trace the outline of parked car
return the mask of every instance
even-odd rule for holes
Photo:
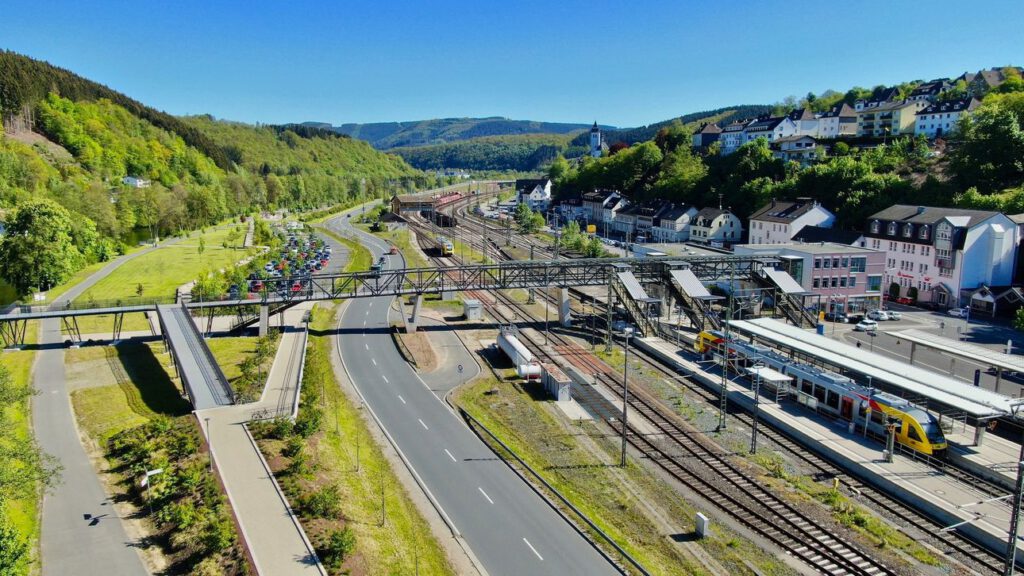
[[[842,323],[848,323],[848,315],[844,312],[829,312],[825,314],[825,319],[828,321]]]
[[[864,319],[857,323],[854,328],[855,331],[860,331],[869,332],[877,330],[878,325],[876,321],[869,319]]]
[[[888,315],[888,320],[894,321],[898,321],[902,319],[902,316],[900,312],[891,310],[885,311]]]
[[[947,314],[953,317],[968,317],[968,308],[950,308],[947,312]]]
[[[872,310],[867,313],[867,318],[871,320],[878,321],[886,321],[890,319],[890,318],[886,310]]]
[[[905,305],[911,305],[915,302],[910,298],[906,297],[900,297],[896,299],[897,303]]]

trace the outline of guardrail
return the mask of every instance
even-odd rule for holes
[[[619,554],[625,560],[645,576],[650,576],[650,572],[601,529],[585,514],[564,496],[523,460],[514,451],[477,419],[460,407],[459,412],[468,422],[482,430],[508,453],[526,470],[584,522]],[[601,553],[607,557],[604,551],[598,548]]]

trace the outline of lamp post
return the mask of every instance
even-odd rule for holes
[[[628,372],[629,348],[629,340],[632,332],[626,331],[624,335],[624,344],[625,350],[624,357],[623,380],[623,403],[621,429],[621,446],[620,467],[626,467],[627,428],[628,408],[628,382],[627,378]]]
[[[1024,493],[1024,442],[1022,442],[1020,455],[1018,461],[1017,478],[1015,484],[1015,489],[1013,495],[1013,504],[1011,510],[1011,515],[1004,572],[1004,576],[1013,576],[1015,569],[1015,561],[1017,549],[1017,542],[1019,527],[1019,519],[1022,500],[1022,493]]]
[[[544,305],[545,313],[545,345],[548,345],[549,341],[549,306],[546,301]],[[545,292],[547,297],[550,298],[551,296],[550,291],[551,285],[549,284],[545,286]]]

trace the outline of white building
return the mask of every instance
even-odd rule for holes
[[[968,114],[977,108],[981,104],[975,97],[960,100],[930,104],[916,114],[915,135],[923,135],[931,139],[948,135],[957,128],[957,124],[962,115]]]
[[[122,178],[122,183],[127,186],[135,188],[147,188],[151,186],[151,182],[145,179],[133,176],[126,176]]]
[[[764,138],[770,143],[785,137],[792,136],[797,133],[796,123],[788,117],[762,117],[748,124],[744,129],[744,142],[750,142],[760,138]]]
[[[721,143],[721,154],[726,155],[730,154],[740,147],[745,141],[744,134],[744,128],[753,120],[738,120],[726,125],[719,136],[719,140]]]
[[[811,198],[802,197],[792,201],[772,201],[752,214],[749,220],[749,244],[787,244],[792,242],[794,235],[806,226],[831,227],[835,221],[835,215]]]
[[[817,137],[819,132],[819,118],[808,107],[795,110],[788,115],[789,119],[795,123],[795,136],[806,136]]]
[[[741,220],[729,211],[718,208],[704,208],[698,212],[692,221],[690,229],[690,241],[720,245],[734,244],[741,239],[743,229]]]
[[[545,178],[541,179],[516,179],[517,202],[521,203],[525,203],[533,210],[538,210],[542,211],[546,210],[551,201],[552,183],[550,179]]]
[[[659,214],[654,225],[651,230],[651,241],[661,243],[684,242],[690,240],[691,223],[698,213],[696,207],[671,204]]]
[[[969,294],[981,286],[1004,286],[1012,284],[1018,243],[1018,226],[1008,217],[998,212],[960,209],[894,205],[873,215],[868,220],[865,230],[867,248],[887,251],[884,291],[895,282],[900,288],[900,297],[915,298],[919,301],[932,302],[940,306],[959,307]]]
[[[590,131],[590,155],[595,158],[599,158],[602,154],[603,150],[603,141],[602,134],[598,126],[596,121],[595,121]]]
[[[799,162],[801,165],[806,166],[811,164],[819,159],[819,151],[817,140],[811,136],[804,135],[802,136],[791,136],[782,138],[777,140],[771,144],[773,156],[785,162],[794,161]]]
[[[826,112],[820,115],[818,119],[818,132],[817,137],[829,139],[850,136],[856,136],[857,132],[857,118],[856,111],[844,102],[836,105]]]

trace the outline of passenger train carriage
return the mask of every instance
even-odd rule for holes
[[[453,243],[447,238],[443,236],[438,236],[436,239],[440,250],[441,256],[446,257],[454,255],[454,250]]]
[[[896,426],[895,441],[920,453],[936,456],[944,455],[947,444],[940,426],[934,416],[923,408],[903,398],[860,385],[850,378],[822,368],[794,360],[773,349],[730,337],[728,351],[729,362],[746,365],[760,362],[772,369],[793,378],[787,390],[789,394],[795,396],[799,402],[811,408],[854,423],[861,431],[866,424],[871,433],[881,436],[887,435],[886,424],[887,419]],[[702,331],[694,343],[695,350],[701,354],[717,353],[722,355],[726,336],[718,331]]]

